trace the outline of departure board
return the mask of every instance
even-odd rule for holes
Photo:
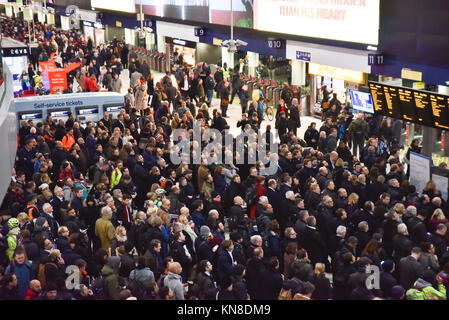
[[[432,109],[434,120],[434,126],[442,129],[449,130],[449,97],[436,94],[430,94],[430,101]]]
[[[397,88],[397,93],[398,93],[401,106],[403,120],[405,120],[411,122],[416,122],[415,105],[414,97],[413,94],[413,90],[404,88]]]
[[[377,114],[431,127],[441,128],[439,129],[449,130],[449,96],[445,96],[440,94],[425,91],[415,90],[410,88],[390,86],[370,81],[369,85],[373,101],[375,114]]]
[[[369,85],[371,93],[373,99],[374,109],[375,113],[378,114],[386,116],[393,116],[393,112],[389,112],[384,93],[382,84],[373,83],[369,83]]]
[[[388,109],[389,114],[393,117],[398,119],[402,119],[403,118],[402,114],[401,103],[398,92],[399,90],[398,88],[390,86],[383,86],[384,96],[385,94],[385,99]]]
[[[413,91],[415,103],[416,123],[423,124],[423,125],[432,127],[435,126],[431,103],[430,98],[430,94],[426,92],[417,91]]]

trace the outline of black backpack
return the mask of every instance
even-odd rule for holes
[[[245,197],[244,199],[248,206],[253,205],[254,205],[257,200],[257,188],[253,185],[249,187],[245,193]]]
[[[97,300],[101,300],[105,299],[104,285],[104,281],[105,279],[101,274],[93,281],[91,289],[94,295]]]
[[[359,136],[360,136],[364,135],[363,126],[363,122],[361,121],[357,122],[359,123],[355,123],[354,134],[354,135]]]

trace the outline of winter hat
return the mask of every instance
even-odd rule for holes
[[[114,270],[117,271],[119,269],[120,261],[121,263],[121,258],[117,256],[111,256],[108,258],[107,265],[110,267]]]
[[[230,238],[233,242],[237,242],[238,240],[242,239],[242,237],[240,233],[238,232],[234,232],[230,234]]]
[[[381,264],[382,270],[386,272],[391,272],[392,268],[393,270],[394,262],[391,260],[384,260],[386,261],[382,261]]]
[[[392,299],[395,300],[400,300],[403,296],[405,292],[405,290],[402,286],[398,285],[392,287]]]
[[[46,221],[47,221],[46,218],[42,217],[38,217],[40,218],[37,218],[35,222],[35,226],[38,227],[42,228]]]
[[[211,193],[211,198],[213,199],[217,197],[219,194],[218,192],[214,191]]]
[[[68,167],[69,163],[67,162],[65,162],[62,164],[62,168],[65,169]]]
[[[184,175],[192,174],[194,172],[190,169],[188,169],[184,171]]]
[[[436,281],[436,275],[437,275],[434,271],[430,270],[426,270],[423,274],[422,279],[432,284]]]
[[[206,238],[210,236],[211,234],[210,228],[208,226],[204,225],[200,228],[200,233],[201,237]]]

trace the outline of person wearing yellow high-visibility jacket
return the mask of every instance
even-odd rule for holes
[[[116,168],[112,171],[111,176],[111,180],[110,178],[111,184],[111,189],[112,189],[119,184],[122,176],[122,172],[121,171],[123,168],[123,161],[119,160],[116,163]]]

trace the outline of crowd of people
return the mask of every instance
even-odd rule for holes
[[[78,33],[49,31],[44,28],[39,33],[41,53],[61,55],[64,64],[76,59],[84,62],[73,78],[102,75],[111,79],[112,90],[120,92],[118,83],[121,67],[128,68],[131,79],[125,106],[115,120],[106,112],[103,119],[82,125],[71,115],[67,121],[55,122],[49,115],[43,123],[24,121],[18,133],[20,144],[15,169],[0,211],[0,299],[9,300],[279,300],[367,300],[380,299],[403,300],[446,300],[449,283],[448,221],[449,205],[432,180],[422,191],[409,183],[406,163],[409,153],[402,160],[397,129],[402,125],[367,115],[353,116],[349,108],[331,100],[320,128],[314,122],[300,138],[296,129],[301,127],[298,102],[287,83],[284,88],[276,117],[276,131],[280,143],[277,154],[265,154],[278,167],[275,174],[263,176],[264,162],[237,164],[238,151],[235,146],[221,146],[223,150],[210,149],[216,160],[212,162],[203,156],[200,164],[173,164],[170,156],[182,139],[171,134],[177,129],[185,129],[193,136],[194,121],[201,123],[203,135],[210,127],[222,132],[230,127],[225,118],[231,95],[239,95],[242,108],[242,118],[238,123],[243,135],[251,129],[268,147],[275,135],[262,135],[261,93],[248,97],[244,84],[233,93],[232,76],[225,77],[221,67],[214,74],[206,63],[192,68],[182,65],[173,71],[176,83],[172,82],[171,71],[156,84],[150,69],[138,62],[134,52],[118,51],[119,42],[103,55]],[[371,288],[366,284],[374,268],[380,271]],[[419,141],[413,141],[409,151],[420,152]],[[204,147],[213,141],[190,141]],[[218,154],[228,155],[227,162],[217,158]],[[219,98],[219,105],[212,102],[215,92]],[[247,142],[244,153],[250,152],[251,143]]]

